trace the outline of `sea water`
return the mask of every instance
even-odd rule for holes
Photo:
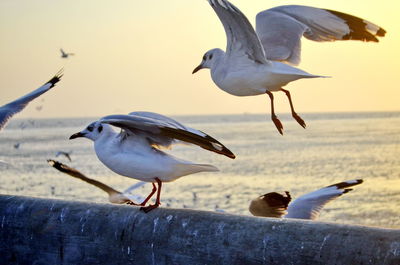
[[[208,163],[218,167],[221,172],[201,173],[183,177],[173,182],[164,184],[161,196],[162,207],[187,208],[215,211],[219,210],[234,214],[249,215],[248,208],[250,201],[260,195],[274,191],[290,191],[293,198],[334,183],[354,179],[362,178],[364,182],[352,191],[327,204],[321,212],[320,220],[339,223],[366,225],[400,229],[400,112],[386,112],[384,113],[338,113],[306,114],[302,115],[307,124],[307,129],[303,129],[288,115],[280,115],[284,128],[284,136],[279,134],[267,114],[260,114],[189,116],[174,116],[177,120],[191,127],[204,131],[220,141],[236,154],[237,158],[233,160],[195,146],[177,145],[168,152],[176,156],[200,163]],[[107,169],[97,158],[91,141],[83,138],[68,140],[69,136],[85,128],[90,122],[98,118],[63,119],[13,119],[10,123],[0,134],[0,194],[8,194],[107,203],[107,197],[104,192],[86,183],[59,172],[47,164],[46,159],[55,159],[77,169],[89,177],[103,182],[119,190],[123,190],[138,181],[120,176]],[[133,192],[144,196],[151,191],[151,185],[148,184]],[[58,151],[71,152],[72,163],[64,157],[54,157]]]

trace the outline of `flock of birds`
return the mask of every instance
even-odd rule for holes
[[[337,11],[297,5],[280,6],[260,12],[257,16],[255,30],[241,11],[227,0],[207,0],[224,26],[227,38],[226,52],[220,49],[212,49],[204,54],[201,64],[194,69],[193,74],[204,68],[210,68],[211,78],[220,89],[235,96],[249,96],[267,94],[271,102],[271,118],[280,134],[283,134],[283,127],[274,110],[274,99],[273,92],[284,92],[288,98],[293,118],[305,129],[306,123],[295,111],[290,92],[282,87],[293,81],[305,78],[319,78],[324,76],[310,74],[291,65],[296,65],[300,62],[301,42],[302,37],[315,41],[356,40],[378,42],[378,37],[385,36],[385,30],[369,21]],[[205,132],[186,126],[168,117],[152,112],[133,112],[126,115],[110,115],[93,122],[83,130],[70,136],[70,140],[83,137],[93,141],[96,154],[102,163],[117,174],[142,181],[133,188],[140,186],[147,182],[152,183],[153,188],[150,194],[140,203],[126,192],[120,192],[98,181],[88,178],[78,171],[54,160],[48,160],[51,165],[61,171],[96,186],[109,194],[110,203],[125,203],[141,206],[141,210],[148,212],[158,207],[161,203],[161,193],[162,183],[173,181],[183,176],[200,172],[211,172],[219,170],[213,165],[195,163],[175,157],[163,151],[177,143],[193,144],[212,152],[234,159],[236,155],[220,142]],[[323,206],[328,202],[350,191],[349,187],[360,184],[363,180],[351,180],[332,185],[302,196],[289,205],[291,197],[289,192],[281,193],[268,193],[253,200],[248,210],[254,215],[259,216],[316,219]],[[21,111],[31,101],[54,87],[63,75],[61,70],[51,80],[32,92],[18,99],[0,107],[0,131],[13,115]],[[67,58],[74,54],[65,52],[61,49],[61,58]],[[70,154],[61,152],[56,155],[64,155],[71,161]],[[155,203],[146,205],[156,193]],[[113,128],[120,128],[119,133]]]

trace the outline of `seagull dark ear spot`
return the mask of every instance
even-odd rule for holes
[[[213,54],[210,54],[209,59],[210,61],[213,57]]]
[[[98,131],[100,134],[103,129],[103,126],[101,124],[98,128]]]

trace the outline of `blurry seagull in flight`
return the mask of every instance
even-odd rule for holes
[[[215,166],[204,164],[198,164],[180,159],[166,153],[161,150],[162,147],[167,148],[173,144],[179,142],[183,142],[197,145],[207,150],[224,155],[230,158],[235,158],[234,154],[218,141],[210,136],[198,130],[185,126],[170,118],[156,113],[148,112],[134,112],[127,115],[112,115],[104,117],[90,124],[87,128],[80,132],[73,134],[69,139],[74,139],[80,137],[85,137],[94,141],[94,149],[100,161],[117,174],[147,182],[151,182],[153,186],[153,190],[143,202],[139,205],[144,206],[157,190],[157,195],[155,204],[140,208],[146,212],[150,211],[160,205],[160,195],[162,182],[171,182],[183,176],[200,172],[206,172],[219,171]],[[122,131],[119,133],[113,130],[112,126],[119,127]],[[155,187],[157,182],[158,188]]]
[[[54,77],[42,86],[31,92],[7,104],[0,107],[0,130],[3,129],[10,118],[17,113],[21,111],[34,99],[38,97],[49,90],[54,87],[56,83],[60,81],[63,74],[61,69]]]
[[[61,48],[60,50],[61,54],[61,58],[68,58],[70,56],[76,55],[73,53],[67,53]]]
[[[290,193],[287,191],[283,194],[275,192],[268,193],[257,198],[251,201],[249,208],[249,211],[255,216],[282,218],[280,217],[289,218],[305,219],[316,220],[319,216],[322,209],[327,203],[352,190],[353,189],[348,188],[360,184],[364,181],[361,178],[356,180],[351,180],[334,184],[301,196],[291,203],[290,204],[291,198]]]
[[[137,201],[142,199],[142,197],[138,195],[133,195],[127,194],[130,192],[144,185],[147,182],[139,182],[133,185],[123,192],[118,191],[107,185],[101,182],[87,177],[83,174],[77,170],[57,161],[49,159],[47,160],[50,165],[59,171],[86,182],[102,190],[108,194],[108,198],[109,202],[116,204],[122,204],[126,203],[131,204]]]
[[[301,43],[301,37],[316,41],[355,40],[379,42],[377,38],[385,36],[385,30],[370,22],[354,16],[331,10],[295,5],[281,6],[260,12],[256,19],[256,32],[249,21],[239,9],[226,0],[208,0],[224,26],[227,38],[227,46],[226,51],[219,49],[209,50],[203,57],[201,64],[193,70],[193,74],[204,68],[210,68],[212,80],[219,88],[230,94],[238,96],[250,96],[264,94],[268,94],[271,101],[271,117],[278,131],[283,135],[283,127],[274,110],[274,98],[272,92],[281,91],[285,93],[289,101],[293,118],[305,129],[306,125],[302,118],[295,112],[290,93],[282,87],[293,81],[304,78],[316,78],[321,76],[310,74],[287,64],[297,65],[300,61]]]
[[[70,154],[71,156],[72,151],[68,152],[62,151],[58,151],[55,156],[57,157],[61,155],[64,156],[71,162],[72,160]]]

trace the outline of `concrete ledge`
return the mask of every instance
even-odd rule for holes
[[[182,209],[172,209],[160,208],[146,214],[131,206],[119,206],[108,204],[98,204],[0,195],[0,264],[141,264],[179,264],[183,265],[198,264],[322,264],[400,264],[400,230],[386,229],[294,220],[285,220],[251,217]]]

